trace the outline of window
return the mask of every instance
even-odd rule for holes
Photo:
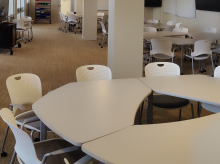
[[[12,16],[14,13],[14,0],[9,0],[9,5],[8,16]]]

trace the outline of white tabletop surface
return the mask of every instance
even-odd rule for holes
[[[92,82],[83,82],[71,83],[57,89],[49,93],[32,105],[34,111],[39,118],[52,130],[63,138],[76,146],[80,146],[84,143],[104,136],[128,127],[134,125],[135,116],[139,106],[146,97],[151,94],[152,91],[138,79],[123,79],[119,80],[96,81]]]
[[[220,78],[215,78],[203,75],[183,75],[179,76],[161,77],[150,77],[140,78],[141,81],[154,91],[158,93],[173,96],[184,98],[192,100],[206,103],[212,105],[220,106]]]
[[[145,37],[143,38],[149,41],[152,39],[159,39],[170,40],[173,44],[180,45],[191,45],[195,43],[198,39],[182,38],[175,38],[170,36],[184,36],[188,34],[186,33],[179,32],[165,31],[162,31],[158,32],[144,32],[143,36]]]
[[[166,29],[164,28],[168,25],[160,23],[156,24],[151,23],[153,24],[147,24],[149,23],[143,25],[146,27],[153,27],[159,29]]]
[[[220,113],[206,117],[185,121],[164,124],[144,125],[133,126],[107,136],[82,145],[82,150],[87,154],[95,158],[104,163],[119,164],[209,164],[216,164],[220,163],[220,157],[219,153],[220,147],[220,132],[219,128],[220,122]]]
[[[189,33],[188,35],[197,39],[204,40],[220,40],[220,33]]]

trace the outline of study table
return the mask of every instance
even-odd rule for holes
[[[82,145],[82,150],[87,154],[103,163],[110,164],[180,164],[216,164],[220,163],[220,159],[219,152],[220,144],[219,140],[220,136],[220,132],[219,128],[220,122],[220,114],[215,114],[213,115],[204,117],[185,121],[161,124],[145,125],[135,125],[96,140],[86,143]]]
[[[153,27],[159,30],[164,29],[165,29],[167,25],[165,24],[160,23],[156,24],[152,23],[148,23],[143,25],[146,27]]]
[[[76,146],[80,146],[84,143],[104,136],[128,127],[134,125],[135,116],[142,103],[148,96],[152,95],[152,90],[150,89],[138,79],[122,79],[120,80],[110,80],[87,82],[81,82],[71,83],[61,87],[49,93],[35,103],[34,103],[32,107],[34,111],[44,124],[57,134],[69,142]],[[41,140],[46,139],[46,128],[43,129],[41,133]]]

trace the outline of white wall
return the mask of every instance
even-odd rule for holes
[[[180,23],[184,24],[181,26],[188,28],[190,32],[200,32],[202,28],[207,27],[213,27],[217,28],[217,30],[220,34],[220,14],[219,12],[215,12],[207,11],[196,10],[196,18],[188,18],[178,17],[175,15],[171,14],[163,13],[163,8],[153,8],[153,18],[156,19],[160,20],[162,23],[166,23],[168,21],[173,21],[176,23]]]
[[[74,12],[76,12],[78,14],[82,14],[83,12],[83,0],[75,0],[74,3]]]
[[[145,21],[151,19],[153,19],[153,8],[151,7],[145,7],[144,10],[144,15]]]
[[[71,11],[71,1],[69,0],[68,2],[67,0],[65,1],[61,0],[61,13],[62,13],[66,15],[68,14],[66,13]],[[52,2],[53,2],[53,1],[52,0]]]

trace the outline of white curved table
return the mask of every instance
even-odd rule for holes
[[[215,164],[220,163],[219,149],[220,147],[220,132],[219,128],[220,122],[220,113],[206,117],[185,121],[164,124],[142,125],[133,126],[107,136],[82,145],[82,150],[87,154],[95,158],[104,163],[109,164],[179,164]]]
[[[147,86],[137,79],[122,79],[120,80],[109,80],[103,81],[83,82],[71,83],[57,89],[49,93],[35,103],[34,103],[32,107],[37,116],[40,118],[43,123],[60,136],[76,146],[81,146],[82,144],[115,132],[134,125],[135,116],[141,103],[153,92]],[[40,134],[45,135],[45,131]],[[45,136],[42,138],[45,139]]]
[[[165,29],[167,25],[165,24],[160,23],[156,24],[152,23],[147,23],[143,25],[146,27],[153,27],[157,29],[158,30]]]

